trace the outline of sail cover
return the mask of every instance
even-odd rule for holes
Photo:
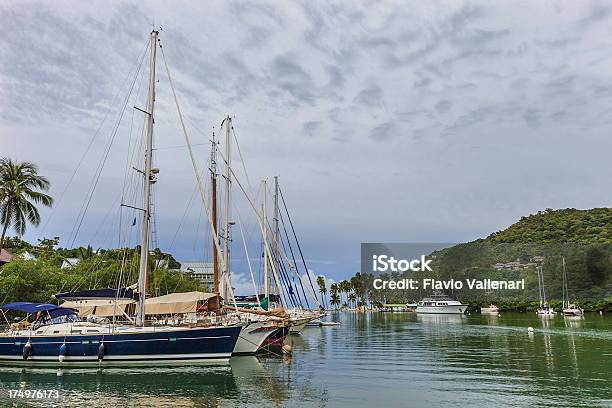
[[[158,297],[149,298],[145,300],[145,315],[152,315],[181,314],[188,313],[195,313],[197,310],[198,302],[207,301],[210,299],[217,297],[217,295],[213,293],[208,293],[196,291],[192,292],[173,293]]]
[[[69,307],[78,310],[79,317],[86,317],[90,315],[94,315],[102,317],[108,317],[124,315],[126,306],[136,301],[129,299],[84,299],[80,300],[68,301],[63,303],[61,307]]]
[[[57,299],[72,300],[103,299],[123,299],[138,300],[138,293],[130,288],[121,288],[117,289],[109,288],[90,290],[60,293],[52,296]]]
[[[70,309],[56,305],[44,303],[20,302],[15,302],[2,305],[0,308],[4,310],[10,310],[17,311],[25,313],[35,313],[41,311],[56,311],[59,309],[66,309],[65,311],[71,310]]]

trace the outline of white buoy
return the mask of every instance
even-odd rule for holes
[[[496,316],[501,317],[501,314],[497,313],[499,314]]]
[[[534,331],[533,327],[528,327],[528,329],[527,329],[529,333],[533,333]]]

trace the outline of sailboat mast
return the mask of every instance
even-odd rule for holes
[[[564,308],[568,307],[569,309],[569,294],[567,282],[566,269],[565,259],[563,255],[562,259],[563,279],[562,300],[562,304]],[[567,301],[567,307],[566,305],[566,299]],[[567,298],[566,296],[567,293]]]
[[[225,159],[226,163],[225,168],[225,182],[226,186],[225,191],[225,211],[224,242],[223,254],[224,258],[223,266],[224,266],[223,274],[222,278],[223,282],[223,299],[229,299],[230,288],[226,287],[229,285],[230,263],[229,248],[230,250],[230,215],[231,169],[231,139],[230,135],[232,125],[230,116],[228,115],[225,120],[226,139],[225,144],[226,149],[225,154]]]
[[[218,222],[217,211],[217,180],[216,157],[216,145],[214,131],[212,137],[211,160],[211,178],[212,200],[212,221],[215,237],[214,239],[218,241],[218,237],[217,233],[218,229],[217,220]],[[218,252],[214,241],[212,246],[213,258],[213,269],[214,291],[215,295],[220,295],[219,284],[219,263]]]
[[[265,298],[269,300],[270,283],[268,265],[268,251],[265,236],[264,237],[264,292]],[[266,207],[267,185],[265,178],[262,182],[262,195],[263,193],[262,201],[262,216],[264,228],[264,234],[267,234],[267,220]]]
[[[278,176],[274,176],[275,189],[274,202],[274,229],[275,227],[274,238],[275,244],[274,249],[275,249],[274,253],[276,266],[276,270],[279,271],[280,269],[280,256],[281,252],[280,243],[279,217],[279,204],[278,200],[279,192]]]
[[[138,307],[136,317],[136,324],[143,327],[145,323],[145,307],[149,246],[150,201],[150,189],[153,179],[151,171],[152,164],[153,132],[154,118],[153,120],[155,96],[155,67],[157,44],[158,31],[153,30],[151,33],[150,54],[150,61],[149,84],[147,114],[147,139],[146,144],[144,176],[143,207],[142,233],[139,272],[138,285],[139,296]]]

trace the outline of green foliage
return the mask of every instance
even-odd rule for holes
[[[538,282],[536,268],[541,265],[544,277],[547,299],[555,309],[560,309],[563,296],[563,260],[565,260],[570,300],[588,311],[607,310],[612,309],[612,209],[598,208],[590,210],[578,210],[574,209],[554,210],[548,209],[526,217],[504,230],[493,234],[486,238],[440,250],[431,254],[433,273],[412,272],[379,276],[384,279],[412,278],[420,282],[425,278],[433,278],[441,280],[489,279],[496,280],[525,280],[525,291],[512,290],[487,292],[467,289],[448,291],[449,295],[469,303],[475,309],[493,302],[502,310],[515,310],[528,311],[535,310],[539,304]],[[361,275],[362,287],[369,303],[413,303],[428,295],[432,291],[416,290],[372,290],[372,275]],[[508,267],[511,262],[521,263],[519,267]]]
[[[139,257],[137,249],[129,250],[103,250],[93,251],[91,247],[68,250],[62,249],[55,250],[48,246],[39,248],[37,261],[29,261],[17,259],[3,266],[0,272],[0,302],[5,303],[16,301],[53,302],[51,295],[62,292],[101,288],[127,286],[137,282]],[[149,274],[148,291],[151,297],[175,292],[198,291],[208,291],[207,287],[202,286],[192,275],[164,268],[152,270]],[[60,269],[65,253],[79,254],[80,262],[72,267],[64,269]],[[153,253],[151,257],[153,263],[157,254]]]
[[[487,239],[488,242],[509,243],[612,243],[612,208],[598,208],[586,210],[580,210],[569,208],[560,210],[547,209],[526,217],[522,217],[520,221],[503,230],[490,235]]]

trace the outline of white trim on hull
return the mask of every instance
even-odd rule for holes
[[[468,307],[464,305],[453,306],[418,306],[415,313],[426,314],[463,314]]]
[[[137,366],[199,364],[222,364],[229,363],[231,353],[201,353],[197,354],[168,354],[146,355],[118,355],[114,356],[108,355],[100,362],[96,356],[65,356],[63,362],[59,362],[58,357],[52,356],[31,356],[25,361],[22,356],[4,355],[0,355],[0,365],[41,366],[51,366],[55,367],[74,366]]]

